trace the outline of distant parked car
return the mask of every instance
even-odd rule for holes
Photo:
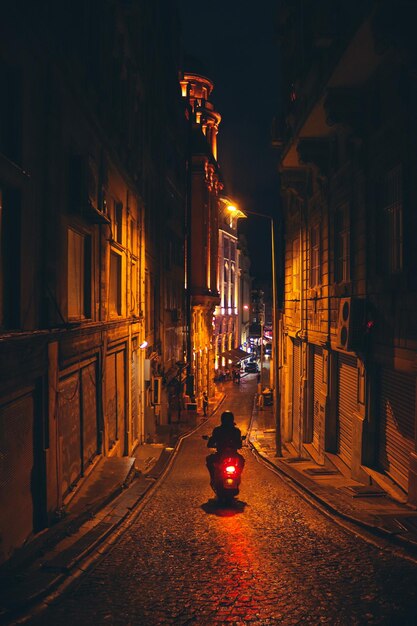
[[[250,373],[257,373],[259,372],[259,368],[256,362],[250,362],[245,365],[245,372]]]

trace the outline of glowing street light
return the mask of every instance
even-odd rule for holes
[[[246,218],[247,214],[263,218],[270,220],[271,226],[271,245],[272,267],[272,286],[273,308],[273,334],[272,349],[273,371],[273,397],[274,417],[276,432],[275,438],[276,450],[276,456],[282,456],[281,426],[280,417],[280,408],[281,404],[279,378],[279,373],[278,356],[279,352],[278,347],[278,308],[276,286],[276,269],[275,246],[275,222],[272,216],[247,210],[243,212],[233,204],[229,204],[227,208],[236,219],[242,218]],[[263,336],[260,340],[263,341]]]

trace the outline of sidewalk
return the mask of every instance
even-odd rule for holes
[[[275,457],[275,425],[272,407],[266,406],[261,411],[258,407],[254,407],[249,437],[249,442],[263,459],[284,474],[333,514],[359,525],[404,547],[411,552],[417,554],[417,511],[404,503],[396,500],[379,486],[374,484],[367,486],[343,475],[331,460],[327,460],[325,465],[319,465],[306,454],[301,458],[297,455],[297,451],[290,445],[283,444],[282,449],[283,457]]]
[[[169,434],[162,443],[143,444],[136,449],[132,457],[102,458],[84,483],[67,504],[65,514],[60,521],[35,537],[16,553],[11,560],[0,567],[0,624],[8,624],[33,610],[59,589],[82,572],[105,541],[109,541],[131,513],[144,498],[166,467],[176,450],[182,437],[197,428],[217,410],[226,395],[219,391],[209,405],[207,418],[198,412],[195,420],[182,422],[170,430]]]

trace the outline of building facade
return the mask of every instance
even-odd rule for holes
[[[251,263],[248,251],[246,238],[243,234],[239,234],[238,238],[239,256],[239,309],[238,322],[239,328],[238,333],[239,341],[239,345],[243,350],[247,351],[249,346],[249,341],[250,309],[252,285],[252,279],[250,271]]]
[[[213,83],[200,68],[190,67],[184,72],[180,81],[187,112],[189,134],[187,172],[188,176],[187,226],[186,287],[188,314],[188,342],[187,403],[201,406],[203,393],[207,392],[210,397],[214,395],[214,366],[213,317],[216,306],[219,302],[218,282],[217,273],[218,269],[219,213],[219,195],[223,186],[220,176],[217,160],[217,135],[221,117],[210,100],[213,87]]]
[[[7,559],[26,539],[61,516],[69,499],[104,457],[129,455],[146,437],[145,413],[151,411],[154,419],[160,398],[152,394],[152,379],[159,376],[167,386],[172,366],[184,359],[182,324],[184,305],[183,221],[185,184],[178,171],[183,165],[176,115],[167,103],[181,111],[181,97],[177,82],[175,13],[167,20],[168,3],[124,2],[76,2],[67,7],[45,0],[22,9],[19,2],[2,13],[0,67],[2,94],[0,105],[0,439],[1,458],[0,471],[0,561]],[[162,243],[154,243],[162,233]]]
[[[214,350],[216,377],[238,361],[239,354],[237,350],[240,345],[239,324],[241,300],[240,294],[241,276],[240,250],[238,244],[237,224],[238,218],[228,208],[232,201],[225,196],[221,196],[219,203],[219,242],[218,265],[218,290],[220,294],[220,302],[216,307],[214,314]]]
[[[284,441],[292,443],[301,457],[308,453],[322,463],[329,457],[348,475],[363,483],[377,482],[401,499],[417,504],[416,405],[416,334],[415,323],[417,258],[414,241],[416,182],[412,174],[415,164],[414,143],[416,135],[416,46],[411,32],[412,2],[389,2],[339,3],[337,12],[331,2],[284,3],[281,13],[281,44],[287,96],[285,118],[275,139],[281,150],[280,171],[285,227],[285,298],[281,334],[282,428]]]

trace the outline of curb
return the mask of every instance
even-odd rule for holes
[[[313,506],[333,519],[338,518],[344,521],[359,527],[379,537],[390,541],[398,547],[407,548],[413,553],[407,556],[415,562],[414,554],[417,554],[417,542],[406,538],[400,534],[390,531],[382,527],[374,525],[351,515],[337,508],[301,481],[280,461],[274,462],[264,455],[259,447],[252,440],[249,434],[248,442],[255,455],[272,470],[288,479],[296,489],[298,494],[300,495]],[[251,419],[250,431],[252,427],[252,421]]]

